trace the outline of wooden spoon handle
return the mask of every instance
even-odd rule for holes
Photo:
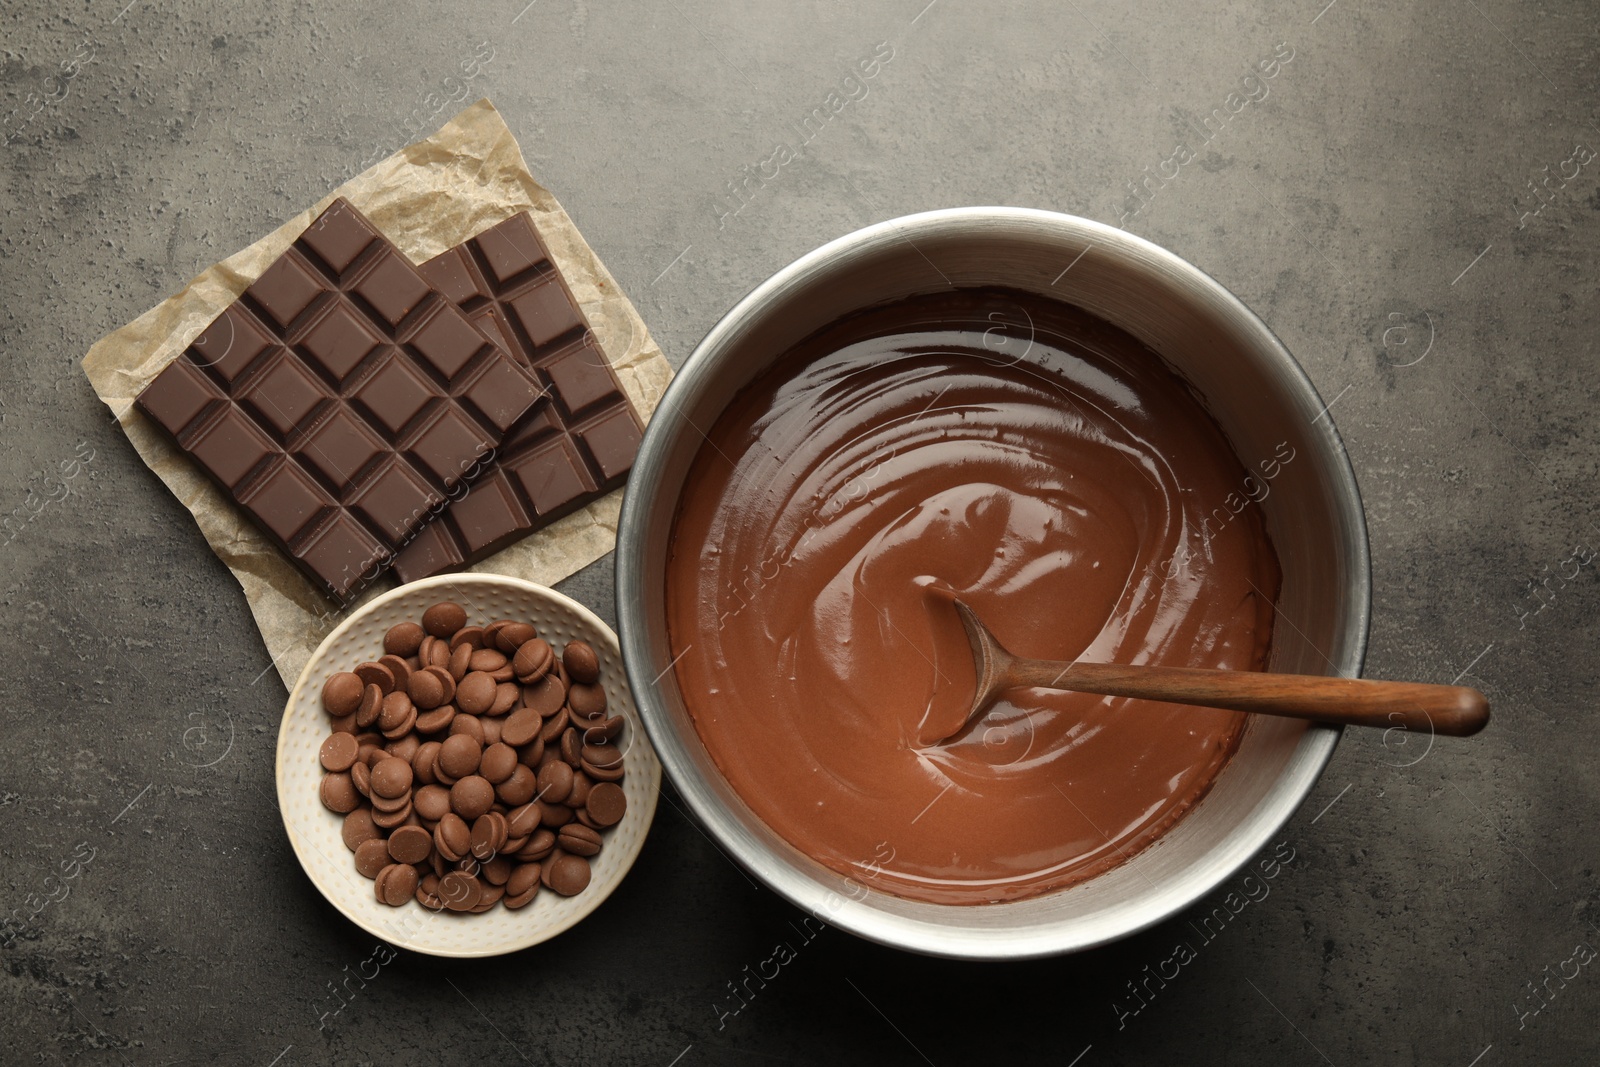
[[[1011,687],[1041,687],[1156,700],[1360,726],[1395,727],[1450,736],[1467,736],[1477,733],[1489,722],[1489,704],[1481,692],[1465,687],[1331,677],[1143,665],[1054,662],[1020,659],[1013,661],[1007,680]]]

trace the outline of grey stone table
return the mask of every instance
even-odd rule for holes
[[[728,3],[715,0],[213,5],[191,0],[15,0],[0,13],[0,517],[0,745],[0,1061],[99,1063],[821,1063],[1409,1063],[1453,1066],[1595,1062],[1600,999],[1596,668],[1596,348],[1600,170],[1594,5],[1280,0],[1257,3]],[[1367,504],[1377,586],[1369,674],[1479,685],[1499,714],[1482,738],[1425,749],[1352,732],[1276,849],[1294,859],[1203,932],[1194,923],[1243,888],[1230,884],[1195,912],[1099,952],[1008,967],[929,961],[869,945],[833,928],[803,940],[796,911],[732,866],[668,789],[638,867],[591,921],[537,950],[479,965],[388,955],[321,900],[299,870],[276,816],[271,762],[283,696],[236,586],[183,510],[137,460],[76,367],[89,345],[392,149],[432,130],[468,95],[493,98],[530,160],[628,291],[675,364],[742,293],[799,254],[860,225],[931,207],[999,203],[1055,209],[1125,226],[1199,264],[1255,308],[1305,364],[1348,445]],[[609,558],[563,587],[612,618]],[[847,77],[873,54],[888,55],[870,80]],[[203,764],[232,724],[227,758]]]

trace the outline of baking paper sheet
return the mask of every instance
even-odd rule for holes
[[[436,133],[379,162],[261,240],[197,275],[183,290],[94,344],[81,363],[98,396],[111,410],[142,459],[191,512],[209,544],[240,582],[272,661],[289,688],[319,643],[355,606],[395,585],[393,577],[381,578],[349,607],[337,608],[133,404],[133,398],[262,273],[334,198],[345,196],[417,264],[523,210],[528,210],[641,418],[648,421],[670,377],[671,369],[637,312],[554,197],[534,180],[508,127],[488,100],[480,100],[454,117]],[[621,497],[620,489],[472,567],[550,585],[600,558],[614,547]]]

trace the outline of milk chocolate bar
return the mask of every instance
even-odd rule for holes
[[[347,201],[336,200],[257,281],[141,392],[136,402],[326,593],[342,601],[381,571],[432,511],[438,510],[544,392],[531,372],[480,331]]]
[[[498,341],[540,379],[545,394],[513,427],[487,468],[399,553],[393,567],[403,582],[466,567],[622,485],[641,441],[642,424],[527,213],[521,213],[423,264],[419,270],[481,330]]]

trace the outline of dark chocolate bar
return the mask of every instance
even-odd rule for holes
[[[336,200],[241,296],[139,394],[136,402],[323,589],[341,602],[381,571],[432,512],[438,510],[544,392],[532,374],[481,332],[346,200]]]
[[[559,271],[555,267],[528,214],[523,212],[421,265],[422,275],[459,306],[478,327],[501,343],[540,378],[547,394],[512,428],[491,464],[399,553],[393,566],[403,582],[468,566],[622,485],[641,441],[642,425]]]

